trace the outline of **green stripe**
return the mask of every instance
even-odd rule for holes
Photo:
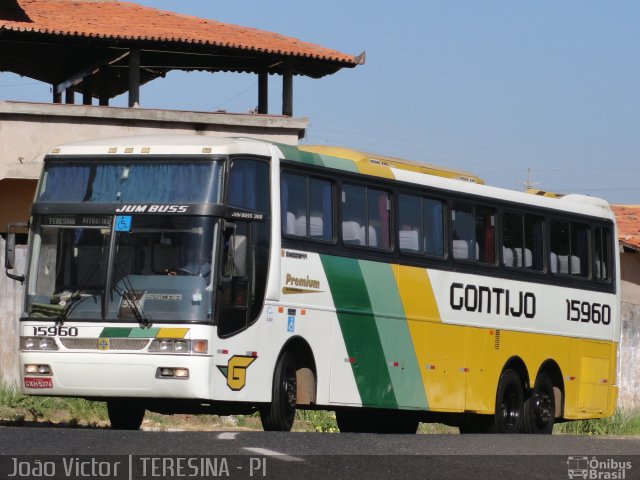
[[[138,327],[134,328],[114,327],[105,327],[100,334],[100,337],[113,338],[155,338],[161,328],[142,328]]]
[[[129,335],[129,338],[155,338],[160,330],[160,328],[153,327],[155,328],[133,328]]]
[[[311,165],[321,166],[336,169],[357,173],[360,171],[352,160],[342,158],[313,152],[308,152],[300,150],[296,147],[279,143],[275,143],[281,151],[286,159],[292,161],[296,161]]]
[[[325,166],[325,167],[343,170],[355,173],[360,172],[354,162],[354,161],[337,157],[326,155],[321,155],[322,160]]]
[[[375,319],[372,313],[371,303],[358,261],[353,259],[321,255],[323,266],[326,273],[348,355],[355,360],[352,367],[356,383],[363,405],[376,406],[390,406],[397,407],[398,403],[393,389]]]
[[[287,160],[296,161],[311,165],[321,166],[325,166],[322,160],[321,156],[315,153],[311,152],[300,151],[298,148],[283,144],[277,143],[276,144],[283,154]]]
[[[399,407],[427,409],[427,400],[415,351],[395,277],[390,264],[366,261],[360,261],[360,266],[371,303],[372,309],[375,314],[375,320],[385,357],[387,366]],[[393,366],[393,362],[398,362],[398,367]]]
[[[105,327],[101,333],[99,337],[114,338],[121,338],[128,337],[131,332],[132,328],[112,327]]]

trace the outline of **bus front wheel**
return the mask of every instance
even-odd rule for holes
[[[265,431],[290,431],[293,425],[295,419],[296,405],[296,367],[293,355],[289,352],[285,352],[279,359],[274,372],[272,402],[260,412],[262,424]]]
[[[495,417],[495,433],[523,433],[524,392],[522,382],[517,372],[512,369],[507,369],[502,374],[499,380],[496,398]]]
[[[143,405],[130,400],[119,399],[117,400],[111,400],[107,401],[107,410],[112,429],[125,430],[138,430],[140,427],[144,418],[145,413],[145,409]]]

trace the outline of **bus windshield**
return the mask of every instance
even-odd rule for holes
[[[74,227],[88,219],[69,217],[70,226],[52,226],[53,217],[41,217],[41,227],[35,229],[31,286],[28,298],[28,311],[30,316],[77,320],[136,321],[208,321],[211,317],[211,290],[214,227],[218,224],[213,217],[154,215],[135,215],[128,218],[129,223],[125,231],[114,231],[115,239],[111,239],[112,229],[108,226],[85,228]],[[109,258],[113,260],[110,270],[108,289],[106,284]],[[112,243],[114,247],[113,255],[108,253]],[[56,223],[68,219],[55,218]],[[103,294],[107,300],[103,308]]]
[[[108,320],[130,320],[139,315],[146,316],[145,321],[165,320],[170,321],[204,321],[211,317],[210,301],[214,229],[214,219],[210,217],[172,216],[133,216],[129,230],[116,232],[113,275],[109,298]],[[135,298],[137,303],[132,309],[127,298]]]
[[[107,253],[109,246],[110,228],[77,228],[70,226],[44,225],[35,231],[34,240],[34,277],[28,298],[30,315],[37,317],[56,317],[62,319],[62,315],[70,313],[72,296],[80,294],[73,309],[85,317],[92,319],[100,318],[101,308],[100,301],[104,286],[106,271]]]
[[[46,163],[36,200],[37,203],[120,203],[124,202],[185,203],[219,203],[221,194],[222,164],[218,161],[172,161],[133,161],[129,159],[125,162],[107,161],[88,163],[80,162],[50,161]]]

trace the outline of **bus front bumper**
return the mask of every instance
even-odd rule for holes
[[[181,355],[127,354],[114,354],[98,355],[94,353],[38,352],[22,352],[20,356],[21,372],[21,386],[24,393],[32,395],[66,396],[77,397],[124,397],[194,399],[207,399],[211,397],[210,386],[212,360],[210,356]],[[49,373],[41,374],[38,370],[46,372],[48,367]]]

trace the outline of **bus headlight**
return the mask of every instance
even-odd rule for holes
[[[20,337],[20,349],[23,351],[55,351],[59,349],[56,343],[55,339],[47,337]]]
[[[173,345],[174,347],[174,351],[178,353],[182,353],[190,351],[189,350],[189,346],[188,341],[184,340],[176,340]]]
[[[149,346],[148,351],[154,353],[162,353],[185,354],[193,353],[200,354],[208,354],[208,340],[163,339],[154,339]]]

